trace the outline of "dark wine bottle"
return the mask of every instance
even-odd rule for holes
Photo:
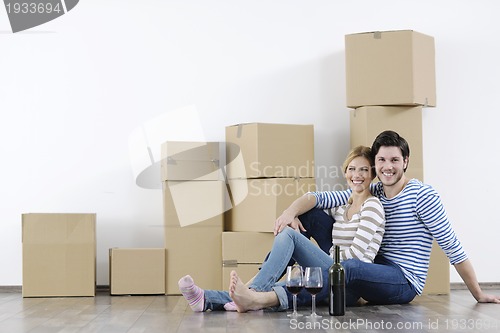
[[[345,274],[344,269],[340,263],[340,249],[338,245],[335,245],[335,257],[333,265],[330,267],[329,272],[329,314],[333,316],[341,316],[345,314]]]

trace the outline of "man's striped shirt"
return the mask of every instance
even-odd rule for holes
[[[390,199],[385,196],[382,183],[378,182],[371,187],[372,193],[379,198],[384,208],[386,221],[385,232],[378,254],[390,260],[398,265],[417,293],[421,294],[426,281],[433,237],[448,257],[452,265],[465,261],[467,256],[453,229],[442,204],[438,193],[430,186],[422,183],[413,178],[398,195]],[[310,192],[316,197],[316,208],[328,209],[346,204],[351,191]]]

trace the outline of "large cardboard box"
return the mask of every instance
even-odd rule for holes
[[[165,181],[163,185],[163,200],[165,233],[166,267],[165,290],[166,294],[179,294],[177,282],[183,276],[188,274],[192,276],[200,287],[207,289],[218,289],[222,288],[221,279],[221,264],[222,260],[221,249],[221,237],[224,222],[223,218],[226,205],[230,203],[225,182],[221,181]]]
[[[294,200],[308,192],[316,190],[315,178],[264,178],[262,179],[232,179],[228,180],[233,204],[233,208],[226,213],[225,228],[226,231],[243,231],[266,232],[273,232],[275,220]]]
[[[386,130],[394,130],[407,140],[410,146],[410,160],[408,168],[406,172],[407,177],[422,180],[424,176],[423,167],[423,152],[422,129],[422,106],[417,106],[413,107],[405,106],[368,106],[350,110],[350,138],[351,148],[360,145],[371,146],[377,135]]]
[[[229,284],[230,271],[234,270],[238,273],[239,277],[246,283],[258,273],[260,267],[266,256],[271,250],[274,240],[274,234],[269,232],[268,233],[256,232],[224,232],[222,235],[222,241],[223,287],[227,287]]]
[[[411,30],[370,32],[345,35],[346,87],[347,106],[354,108],[361,106],[378,105],[413,105],[436,106],[435,53],[434,38],[430,36]]]
[[[71,214],[31,213],[22,215],[23,278],[22,297],[83,296],[95,296],[96,276],[96,214]]]
[[[314,129],[312,125],[269,124],[265,123],[249,123],[226,127],[226,170],[228,178],[232,179],[241,178],[257,178],[294,177],[309,178],[314,177]]]
[[[351,147],[362,145],[371,146],[376,136],[385,130],[393,130],[397,132],[408,141],[410,148],[410,161],[405,175],[409,178],[416,178],[424,182],[422,128],[422,106],[411,107],[381,106],[374,106],[372,107],[362,107],[354,110],[350,110],[350,119]],[[450,288],[450,267],[449,260],[441,249],[434,242],[431,253],[430,263],[430,267],[426,284],[424,290],[424,294],[449,294]]]
[[[202,222],[208,226],[221,226],[222,215],[231,205],[228,192],[224,181],[167,181],[163,183],[163,196],[164,224],[167,226],[177,226],[181,227],[196,224]]]
[[[222,216],[220,216],[220,222],[219,226],[208,225],[203,222],[193,225],[184,227],[166,226],[165,231],[166,263],[166,279],[165,283],[166,294],[171,295],[181,294],[178,288],[178,280],[185,275],[191,275],[197,285],[204,289],[221,290],[222,286],[222,238]]]
[[[167,141],[161,145],[161,173],[162,181],[173,180],[177,180],[181,181],[188,180],[224,180],[222,171],[219,167],[221,156],[221,144],[218,142],[196,142],[174,141]]]
[[[110,295],[134,295],[157,294],[165,294],[165,248],[110,248],[109,253],[110,289]]]

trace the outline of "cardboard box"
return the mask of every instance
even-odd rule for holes
[[[261,264],[272,248],[275,236],[272,232],[222,232],[222,258],[224,263],[231,264]]]
[[[225,182],[221,181],[167,181],[163,183],[163,196],[164,224],[167,226],[186,226],[196,224],[202,222],[208,226],[222,226],[222,221],[223,214],[231,205]]]
[[[162,181],[173,180],[224,180],[224,177],[219,167],[221,156],[221,146],[219,142],[191,142],[167,141],[161,145],[161,173]]]
[[[315,178],[266,178],[262,179],[232,179],[228,180],[233,204],[233,208],[226,213],[225,228],[226,231],[244,231],[267,232],[273,232],[275,220],[294,200],[308,192],[316,190]]]
[[[95,296],[96,276],[96,214],[68,214],[32,213],[22,215],[23,278],[22,297],[94,296]]]
[[[394,130],[409,142],[410,150],[410,160],[406,173],[407,178],[416,178],[422,181],[424,176],[423,167],[423,152],[422,129],[422,106],[411,107],[405,106],[371,106],[369,107],[361,107],[350,111],[350,138],[351,148],[360,145],[371,146],[377,135],[386,130]]]
[[[434,239],[431,251],[430,263],[426,283],[422,294],[431,294],[448,295],[450,292],[450,263],[448,258],[444,252],[439,246]]]
[[[185,275],[191,275],[197,285],[204,289],[221,290],[222,286],[222,227],[210,226],[203,223],[185,227],[165,226],[166,268],[166,283],[165,287],[167,295],[175,295],[180,294],[178,287],[178,280]]]
[[[416,178],[424,182],[422,128],[422,106],[413,107],[375,106],[373,107],[363,107],[350,111],[351,143],[351,147],[362,145],[371,146],[376,136],[385,130],[393,130],[397,132],[408,141],[410,148],[410,162],[406,173],[406,177],[411,178]],[[448,259],[442,250],[434,242],[431,253],[430,263],[430,267],[426,284],[424,290],[424,294],[449,294],[450,288],[450,264]]]
[[[110,285],[110,291],[111,295],[134,295],[157,294],[165,294],[165,248],[110,248],[109,253]]]
[[[298,125],[280,124],[250,123],[226,127],[226,170],[228,178],[233,179],[241,178],[286,177],[292,177],[309,178],[314,177],[314,130],[313,125]]]
[[[227,287],[229,284],[230,271],[234,270],[238,273],[239,277],[246,283],[258,273],[260,267],[266,256],[271,250],[274,240],[274,234],[269,232],[268,233],[256,232],[223,232],[222,237],[222,255],[223,271],[222,279],[223,287]]]
[[[370,32],[345,35],[346,82],[347,106],[354,108],[361,106],[380,105],[413,105],[436,106],[435,53],[434,38],[411,30]]]

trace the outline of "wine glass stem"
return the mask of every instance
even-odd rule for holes
[[[297,312],[297,296],[295,293],[293,296],[293,313],[296,314]]]
[[[312,295],[312,314],[315,315],[316,313],[316,308],[315,295]]]

